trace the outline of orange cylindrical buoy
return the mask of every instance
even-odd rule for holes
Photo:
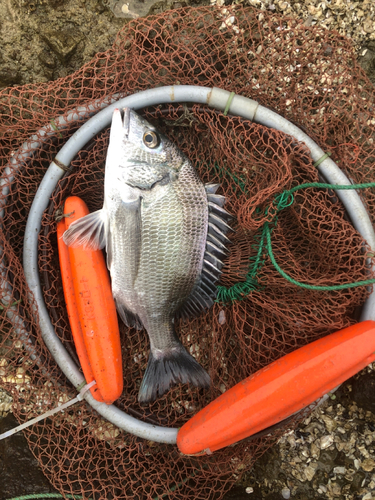
[[[285,356],[265,367],[228,390],[189,420],[178,432],[177,443],[179,450],[184,454],[191,455],[209,453],[237,442],[279,422],[309,405],[339,385],[375,360],[375,321],[364,321],[320,339]]]
[[[116,309],[111,290],[111,286],[108,272],[102,251],[85,249],[81,247],[67,247],[62,238],[64,231],[69,228],[71,223],[89,213],[87,206],[80,198],[74,196],[66,199],[63,212],[70,215],[63,218],[57,225],[57,231],[60,265],[65,299],[72,333],[80,363],[87,383],[95,379],[96,383],[90,390],[96,400],[110,404],[120,397],[123,389],[123,381],[121,347]]]

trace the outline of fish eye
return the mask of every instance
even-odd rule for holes
[[[153,131],[148,130],[148,131],[144,133],[143,137],[143,141],[145,145],[149,148],[156,148],[160,143],[160,139],[158,135],[158,134]]]

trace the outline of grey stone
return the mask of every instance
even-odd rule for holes
[[[191,4],[190,0],[114,0],[107,0],[106,3],[116,17],[133,19],[145,16],[149,14],[161,12],[165,10],[179,8],[187,6]],[[200,5],[209,4],[209,2],[199,2]]]

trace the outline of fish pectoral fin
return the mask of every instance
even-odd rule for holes
[[[106,245],[106,229],[107,219],[104,210],[102,209],[87,215],[75,221],[70,225],[69,229],[64,232],[63,239],[66,245],[73,247],[83,246],[85,248],[92,250],[96,250],[104,248]]]

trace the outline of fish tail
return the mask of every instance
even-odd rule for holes
[[[148,363],[144,377],[142,381],[137,400],[141,403],[150,403],[167,392],[171,386],[180,383],[189,383],[197,387],[208,388],[210,385],[210,377],[197,361],[188,353],[181,343],[178,344],[164,351],[155,350],[150,352]]]

